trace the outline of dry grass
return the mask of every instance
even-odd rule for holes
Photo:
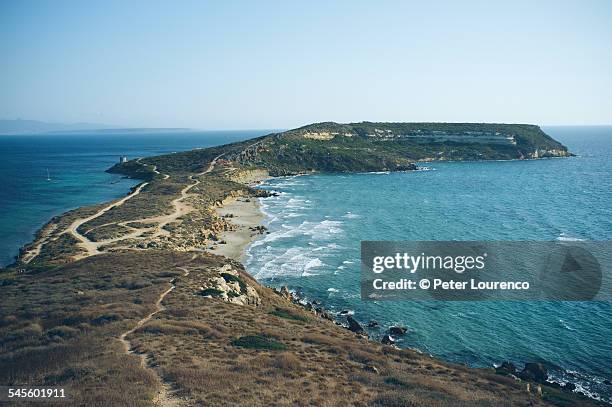
[[[33,275],[2,274],[3,294],[0,301],[0,384],[68,386],[75,396],[69,405],[150,405],[162,378],[190,405],[249,406],[445,406],[550,405],[546,401],[532,398],[512,379],[495,375],[489,370],[478,370],[445,363],[410,350],[397,349],[368,341],[291,303],[267,288],[259,286],[237,263],[218,256],[160,251],[148,251],[101,255]],[[240,280],[256,289],[261,299],[260,307],[238,305],[199,295],[200,288],[210,276],[218,275],[218,268],[228,263],[240,272]],[[146,355],[153,371],[140,366],[138,357],[123,353],[117,337],[154,309],[156,297],[168,288],[170,279],[175,279],[175,289],[164,299],[162,311],[128,337],[135,351]],[[241,338],[262,338],[283,346],[235,346]],[[546,389],[545,399],[569,406],[565,395]],[[378,373],[365,370],[366,366],[376,367]],[[183,276],[183,269],[189,270],[189,276]]]

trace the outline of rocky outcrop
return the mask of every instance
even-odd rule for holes
[[[505,361],[499,366],[495,368],[497,374],[506,375],[511,375],[516,376],[517,371],[516,367],[513,363]]]
[[[231,173],[227,178],[232,181],[245,184],[249,184],[258,183],[270,177],[270,175],[267,170],[263,169],[251,169],[247,170],[238,170]]]
[[[347,321],[349,325],[348,328],[351,331],[360,335],[366,335],[366,331],[365,330],[358,321],[356,321],[351,315],[347,316]]]
[[[217,270],[219,275],[208,279],[204,286],[201,287],[200,294],[205,297],[218,298],[231,303],[242,305],[259,306],[261,302],[259,295],[255,289],[246,283],[244,279],[240,277],[239,272],[233,268],[231,264],[226,264]]]
[[[393,345],[395,344],[395,340],[392,336],[388,335],[384,335],[382,338],[381,343],[387,345]]]
[[[524,369],[519,373],[518,377],[524,380],[532,381],[540,383],[545,383],[548,377],[547,370],[543,364],[539,363],[526,363]]]
[[[402,335],[406,334],[407,330],[407,328],[406,327],[396,326],[391,326],[389,329],[389,334],[394,335]]]

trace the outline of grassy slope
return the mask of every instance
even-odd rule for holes
[[[99,255],[34,275],[3,275],[3,298],[0,314],[0,382],[4,385],[33,384],[68,387],[75,399],[62,405],[150,405],[162,378],[177,391],[177,396],[195,405],[231,405],[412,406],[528,405],[531,398],[535,405],[548,405],[545,401],[527,395],[522,384],[484,369],[472,369],[442,362],[410,350],[401,350],[367,341],[295,305],[267,288],[260,286],[236,263],[218,256],[160,251],[142,251]],[[217,269],[226,263],[240,270],[241,279],[257,290],[262,301],[259,307],[230,304],[218,299],[202,297],[199,292],[203,281],[218,274]],[[159,377],[140,367],[137,356],[124,354],[117,337],[154,309],[155,298],[168,288],[174,277],[176,288],[162,304],[166,308],[128,338],[138,351],[147,354]],[[238,346],[244,338],[263,338],[278,346]],[[558,391],[544,388],[546,398],[568,397]],[[375,366],[380,373],[367,372],[366,366]],[[191,272],[183,277],[183,268]]]

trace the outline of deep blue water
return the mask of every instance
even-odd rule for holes
[[[27,135],[9,136],[0,134],[0,267],[12,262],[20,247],[31,241],[37,230],[53,216],[84,205],[99,203],[123,196],[138,182],[103,172],[118,161],[120,155],[127,155],[131,158],[155,155],[223,144],[269,133],[269,131],[219,131],[215,132],[131,133],[102,133]],[[52,181],[47,181],[47,168]]]
[[[611,303],[493,302],[474,303],[428,302],[362,302],[359,290],[360,240],[610,240],[612,236],[612,127],[566,127],[544,129],[580,156],[568,159],[498,162],[430,163],[431,171],[383,174],[315,175],[271,180],[263,187],[281,192],[280,196],[261,200],[270,234],[251,244],[246,268],[262,282],[273,286],[287,285],[311,299],[320,299],[331,311],[352,310],[359,321],[375,319],[383,326],[399,324],[410,328],[400,346],[413,347],[448,360],[478,366],[490,366],[508,359],[521,366],[525,361],[545,361],[558,381],[570,380],[587,392],[610,400],[612,388],[601,383],[606,379],[612,380],[612,307]]]

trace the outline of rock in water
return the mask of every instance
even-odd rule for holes
[[[497,374],[506,375],[516,375],[516,367],[513,363],[505,361],[501,365],[495,369]]]
[[[388,335],[384,335],[382,338],[381,343],[388,345],[392,345],[395,344],[395,340],[392,336]]]
[[[566,391],[572,392],[576,389],[576,385],[572,383],[568,382],[561,387],[561,388]]]
[[[540,363],[526,363],[524,369],[520,372],[519,377],[524,380],[528,380],[533,381],[540,383],[544,383],[547,378],[547,371],[545,367]]]
[[[347,316],[347,321],[349,325],[348,329],[358,334],[366,334],[366,333],[364,329],[351,315]]]
[[[370,328],[374,328],[379,326],[377,325],[379,325],[377,321],[373,320],[369,321],[369,322],[367,326]]]
[[[403,335],[407,332],[407,328],[405,327],[395,326],[391,326],[389,329],[389,333],[392,335]]]

